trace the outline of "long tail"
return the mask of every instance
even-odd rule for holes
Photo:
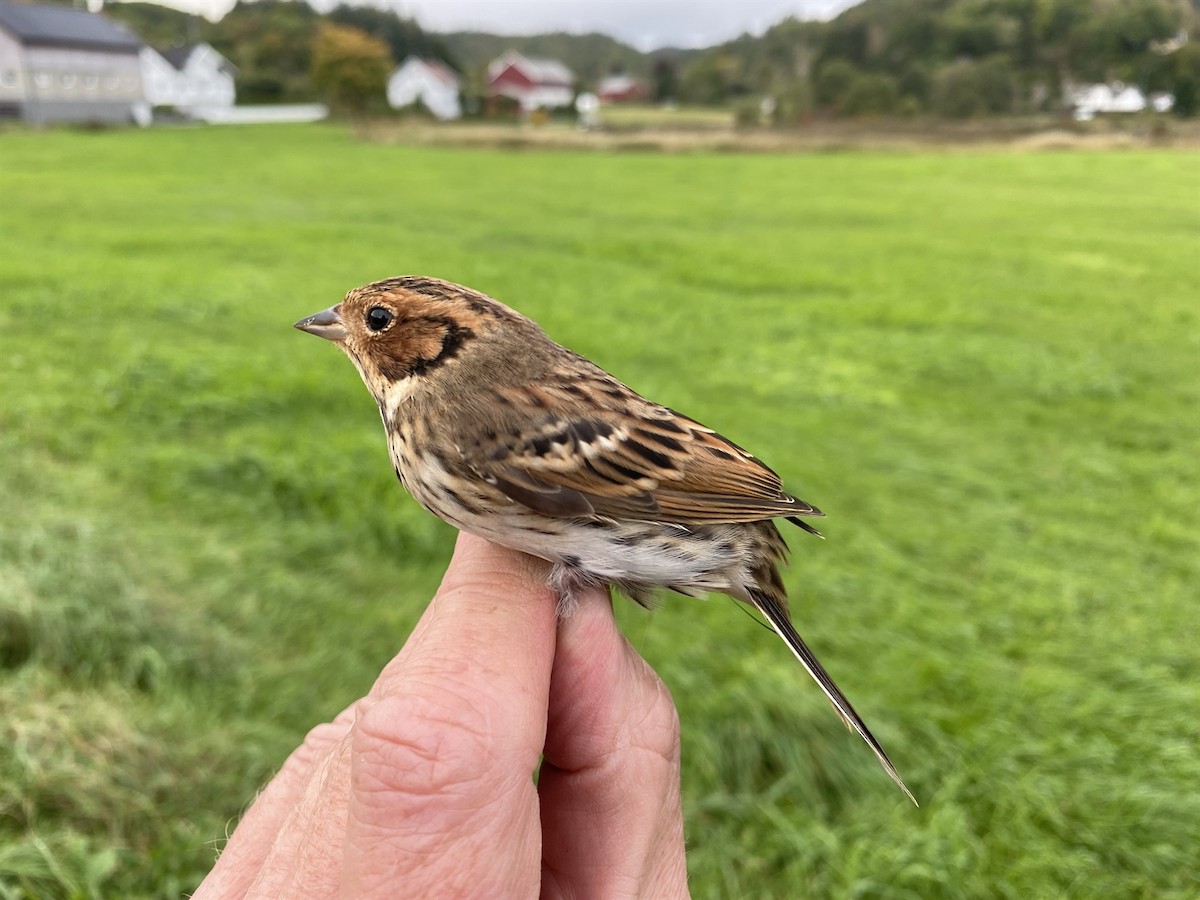
[[[857,732],[867,743],[887,773],[915,805],[919,805],[883,749],[840,689],[796,631],[787,612],[777,601],[761,591],[751,589],[750,593],[754,603],[768,619],[775,630],[790,648],[809,674],[817,683],[847,726]]]

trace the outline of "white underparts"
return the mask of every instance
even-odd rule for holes
[[[579,593],[589,587],[603,583],[602,580],[582,570],[559,563],[552,566],[548,580],[549,585],[558,598],[556,609],[558,617],[564,619],[572,616],[579,605]]]

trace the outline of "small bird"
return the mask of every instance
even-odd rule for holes
[[[339,304],[296,322],[294,327],[334,342],[350,357],[379,408],[397,478],[423,507],[459,529],[552,562],[551,583],[565,609],[581,585],[611,583],[639,603],[649,606],[658,587],[695,597],[718,591],[758,608],[828,698],[845,724],[864,739],[890,777],[916,803],[878,741],[793,627],[779,567],[788,549],[773,520],[780,517],[819,537],[802,518],[824,515],[815,507],[783,491],[779,476],[747,451],[697,421],[644,398],[582,356],[552,341],[534,321],[476,290],[430,277],[401,275],[351,290]]]

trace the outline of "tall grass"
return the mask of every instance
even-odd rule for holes
[[[681,709],[690,867],[696,896],[867,897],[1195,896],[1200,835],[1200,666],[1195,627],[1200,565],[1200,313],[1194,280],[1200,224],[1195,155],[1180,152],[769,156],[544,154],[386,147],[355,142],[335,127],[0,134],[0,897],[178,896],[196,885],[243,807],[308,728],[360,695],[412,626],[450,554],[452,531],[417,508],[394,484],[373,406],[346,360],[289,327],[364,281],[410,271],[461,280],[514,305],[645,393],[714,425],[766,459],[797,493],[828,511],[824,544],[797,534],[788,580],[799,627],[881,738],[924,805],[910,808],[773,637],[723,601],[672,600],[652,614],[621,606],[624,630],[664,677]]]

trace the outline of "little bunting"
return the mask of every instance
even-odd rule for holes
[[[461,530],[552,562],[551,583],[565,612],[580,585],[609,583],[645,606],[660,588],[695,597],[718,591],[758,608],[793,652],[845,722],[864,739],[890,777],[916,802],[878,741],[793,626],[779,569],[788,549],[773,520],[782,518],[813,534],[819,534],[804,518],[824,515],[817,508],[783,491],[780,477],[750,453],[699,422],[643,397],[585,358],[551,340],[534,321],[476,290],[433,278],[402,275],[351,290],[339,304],[296,322],[295,327],[336,343],[352,361],[379,407],[395,471],[402,484],[423,507]]]

